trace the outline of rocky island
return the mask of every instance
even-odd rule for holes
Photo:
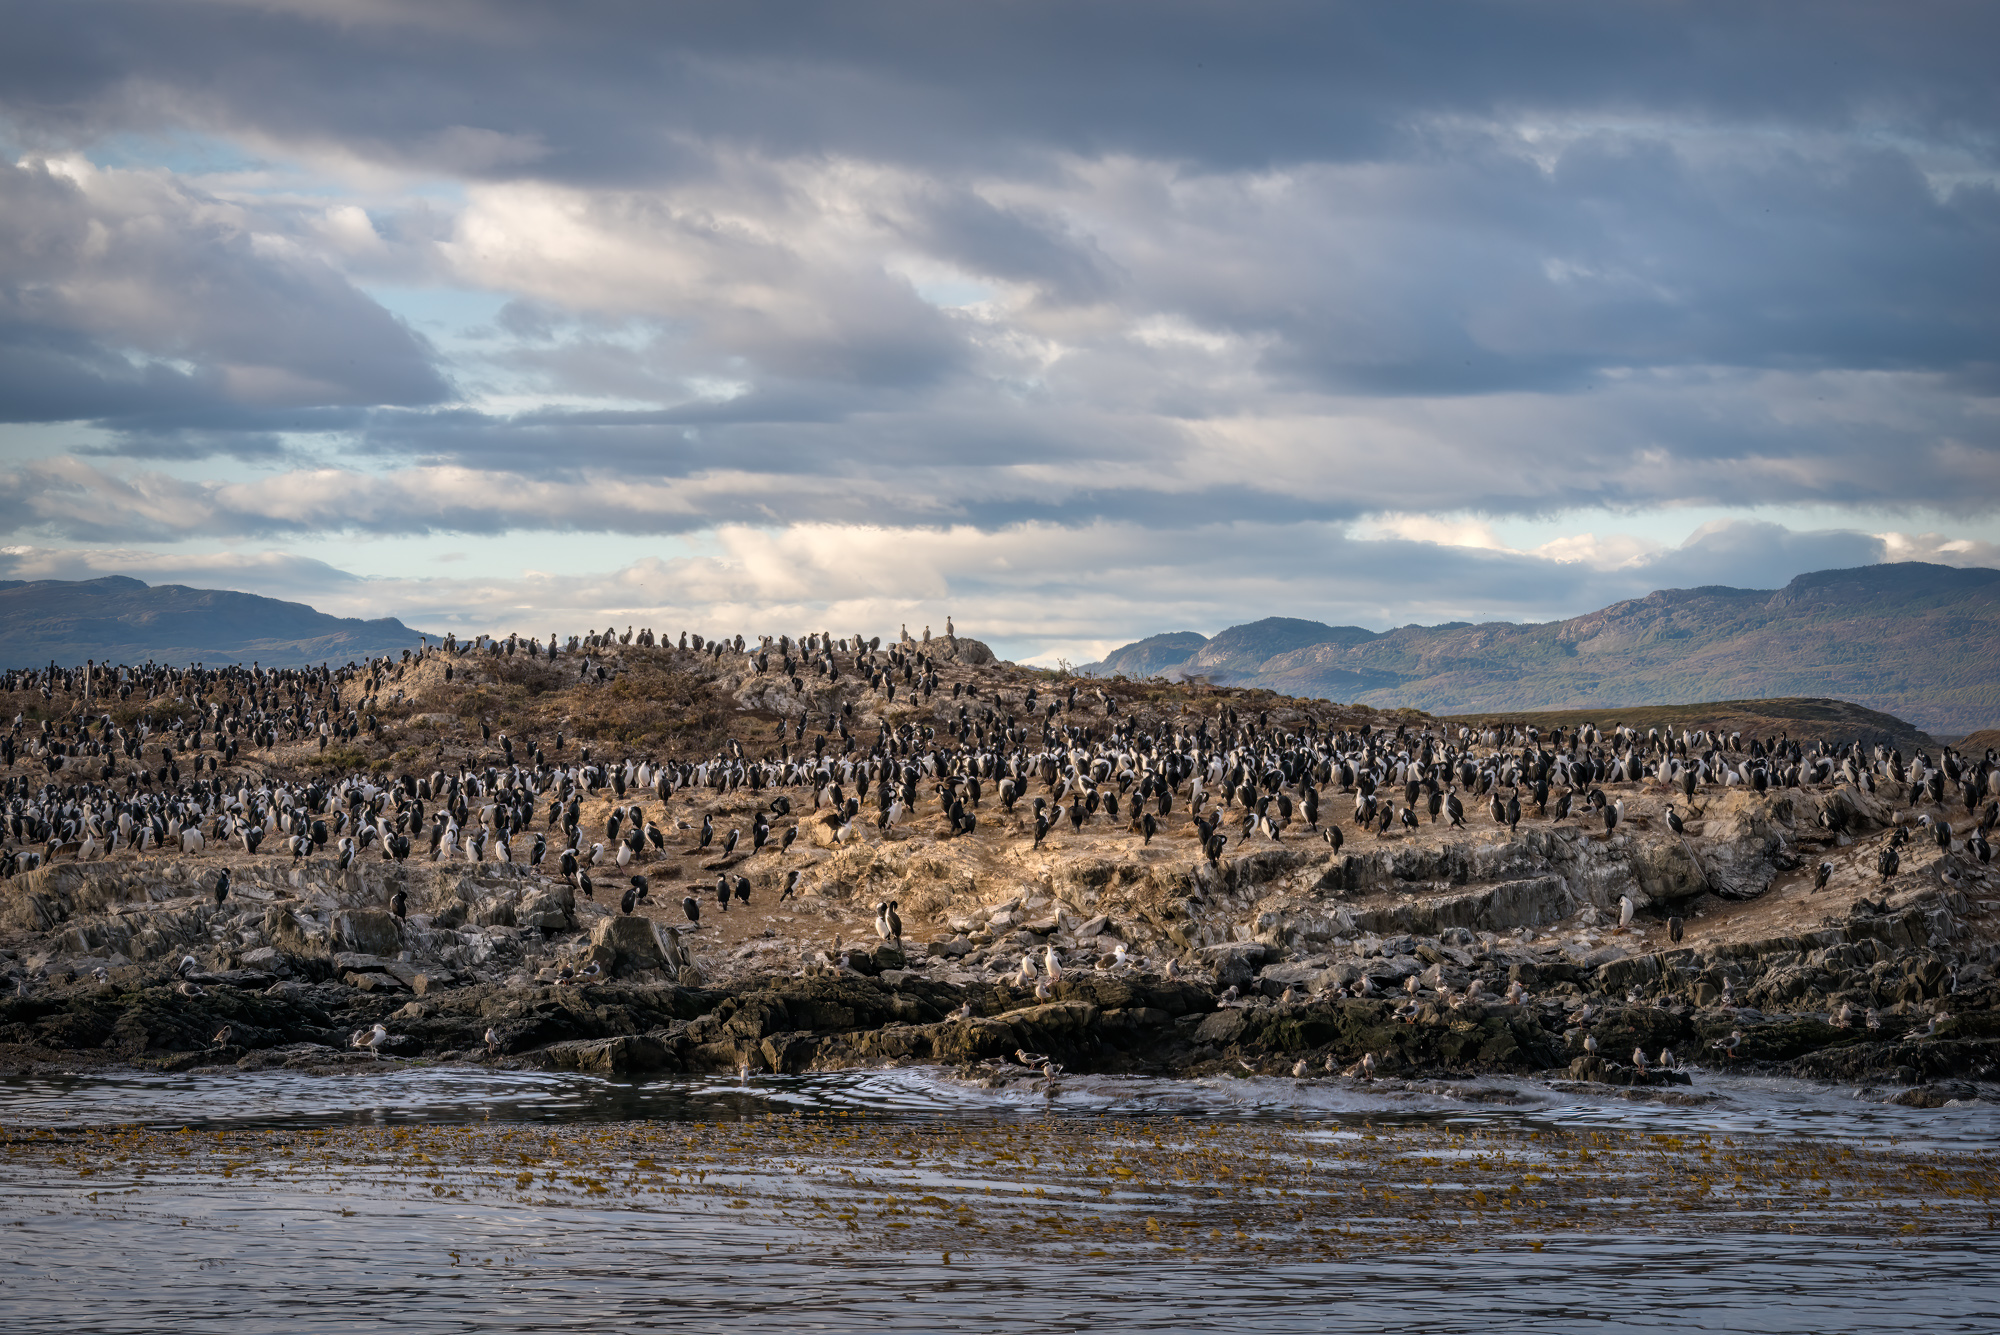
[[[944,1064],[985,1083],[1045,1079],[1060,1070],[1176,1075],[1245,1069],[1306,1079],[1403,1080],[1507,1071],[1669,1092],[1695,1063],[1851,1082],[1917,1105],[1977,1097],[2000,1048],[1992,757],[1842,738],[1584,723],[1552,728],[1370,709],[1195,682],[1082,680],[1004,663],[967,637],[666,637],[628,629],[566,639],[478,638],[332,669],[101,667],[14,672],[5,676],[5,841],[0,854],[0,1064],[14,1071],[85,1066],[317,1068],[394,1060],[512,1064],[612,1073]]]

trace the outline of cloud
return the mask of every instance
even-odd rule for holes
[[[2000,15],[1951,3],[1915,23],[1839,0],[1802,25],[1788,8],[1309,4],[1049,5],[585,4],[114,0],[21,14],[0,51],[0,134],[21,160],[0,170],[0,420],[97,424],[72,447],[45,427],[0,436],[0,539],[33,546],[398,541],[466,535],[673,537],[714,553],[655,573],[678,601],[642,605],[625,575],[360,584],[332,596],[398,598],[435,617],[655,605],[685,616],[903,616],[932,596],[964,595],[1027,653],[1082,651],[1172,625],[1221,626],[1248,609],[1366,623],[1567,615],[1662,585],[1772,583],[1775,572],[1916,556],[1983,563],[1992,549],[1957,533],[1903,534],[1911,511],[1971,522],[2000,506],[2000,88],[1986,67]],[[1672,546],[1624,532],[1626,515],[1810,506],[1853,516],[1820,533],[1727,520]],[[1576,529],[1518,550],[1501,533],[1571,515]]]
[[[244,415],[343,404],[418,404],[438,401],[445,388],[422,341],[320,260],[277,237],[260,234],[246,210],[191,191],[162,173],[98,169],[79,159],[41,160],[0,168],[0,421],[89,419],[141,429],[162,425],[239,425]]]

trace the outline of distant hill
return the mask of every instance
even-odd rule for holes
[[[1127,645],[1108,656],[1103,662],[1088,665],[1078,670],[1086,674],[1106,677],[1121,676],[1134,680],[1142,680],[1181,666],[1208,642],[1206,636],[1186,631],[1161,634]]]
[[[1809,697],[1849,701],[1905,719],[1936,735],[1961,735],[2000,722],[2000,571],[1900,563],[1803,574],[1778,591],[1712,587],[1660,591],[1572,619],[1535,625],[1496,623],[1401,628],[1383,633],[1277,618],[1223,631],[1176,664],[1148,655],[1149,675],[1208,677],[1219,684],[1259,686],[1290,694],[1447,714],[1501,713]],[[1121,672],[1119,650],[1089,670],[1105,676]]]
[[[1807,698],[1778,698],[1687,704],[1489,714],[1454,715],[1451,722],[1475,727],[1490,723],[1570,729],[1588,721],[1606,729],[1623,724],[1643,731],[1654,728],[1695,729],[1768,737],[1786,735],[1799,739],[1855,740],[1867,746],[1888,745],[1900,748],[1906,756],[1919,747],[1935,749],[1939,740],[1897,717],[1845,701]]]
[[[116,576],[87,581],[0,581],[0,667],[23,668],[101,662],[224,663],[257,661],[268,667],[341,662],[420,647],[423,635],[394,619],[363,620],[325,615],[309,606],[245,593],[172,585],[150,586],[136,579]]]

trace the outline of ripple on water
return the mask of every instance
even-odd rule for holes
[[[1185,1080],[1105,1076],[1063,1076],[1052,1093],[1040,1080],[992,1090],[925,1067],[782,1076],[681,1076],[635,1079],[445,1066],[324,1074],[290,1071],[91,1074],[0,1079],[0,1125],[307,1126],[458,1123],[474,1121],[579,1122],[730,1119],[774,1112],[833,1113],[896,1120],[1039,1117],[1176,1116],[1252,1121],[1439,1121],[1497,1126],[1562,1126],[1655,1133],[1794,1134],[1837,1139],[1884,1139],[1949,1148],[1984,1148],[2000,1140],[2000,1103],[1922,1110],[1884,1103],[1881,1094],[1780,1079],[1698,1073],[1692,1089],[1635,1098],[1620,1090],[1595,1097],[1529,1080],[1499,1077],[1459,1082],[1359,1082],[1255,1077]]]
[[[955,1330],[1509,1331],[1674,1329],[1951,1332],[2000,1329],[2000,1311],[1985,1280],[2000,1252],[1992,1237],[1791,1236],[1781,1229],[1696,1236],[1468,1231],[1446,1246],[1370,1248],[1365,1219],[1342,1259],[1302,1264],[1280,1247],[1229,1260],[1087,1255],[1074,1240],[1060,1258],[1030,1232],[1013,1242],[1004,1201],[989,1244],[928,1233],[974,1250],[945,1254],[856,1244],[802,1227],[781,1232],[720,1196],[692,1193],[644,1208],[501,1196],[431,1199],[419,1176],[374,1191],[369,1167],[287,1182],[161,1173],[114,1190],[107,1174],[37,1176],[8,1161],[9,1241],[0,1261],[9,1331],[345,1331],[386,1320],[406,1332],[604,1329]],[[1124,1117],[1391,1127],[1774,1136],[1987,1149],[2000,1139],[2000,1108],[1908,1109],[1855,1099],[1852,1091],[1738,1077],[1700,1076],[1691,1105],[1588,1097],[1523,1080],[1376,1086],[1263,1078],[1173,1081],[1088,1076],[988,1090],[925,1068],[748,1079],[689,1077],[640,1081],[446,1067],[331,1075],[288,1072],[94,1076],[0,1082],[0,1125],[35,1127],[130,1125],[219,1128],[726,1121],[783,1112],[885,1123],[1013,1123],[1016,1140],[1040,1117],[1064,1118],[1085,1141]],[[803,1182],[778,1163],[743,1163],[736,1171],[782,1202]],[[1231,1203],[1189,1198],[1227,1231]]]

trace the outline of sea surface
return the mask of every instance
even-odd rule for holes
[[[2000,1331],[2000,1240],[1987,1209],[2000,1106],[1904,1109],[1871,1092],[1705,1073],[1670,1101],[1578,1093],[1523,1079],[1406,1086],[1255,1078],[1189,1081],[1086,1077],[985,1088],[924,1068],[786,1077],[626,1080],[453,1068],[400,1068],[360,1073],[99,1074],[1,1081],[0,1328],[6,1331],[1145,1331]],[[1591,1187],[1537,1214],[1502,1194],[1561,1175]]]

